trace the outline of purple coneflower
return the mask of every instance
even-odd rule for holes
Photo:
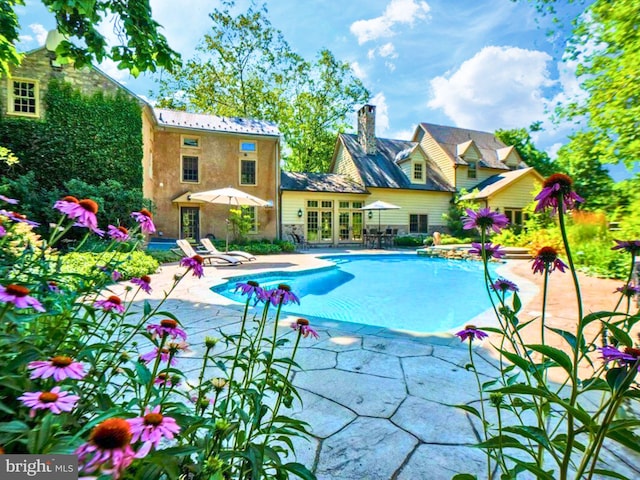
[[[317,339],[319,338],[318,332],[313,329],[309,324],[308,320],[303,318],[299,318],[291,324],[291,328],[296,331],[299,331],[301,336],[306,337],[311,336]]]
[[[104,474],[111,474],[114,479],[119,479],[125,470],[133,461],[136,455],[130,445],[132,437],[131,427],[127,420],[119,418],[111,418],[97,425],[92,431],[88,442],[80,446],[74,453],[78,456],[79,470],[89,474],[99,470]]]
[[[174,366],[177,364],[177,360],[168,347],[164,347],[160,349],[156,346],[153,350],[147,353],[140,356],[140,360],[141,360],[145,363],[149,363],[156,360],[159,355],[161,362],[170,362],[170,366]]]
[[[632,285],[634,284],[630,283],[617,288],[616,291],[621,293],[625,296],[630,298],[636,295],[640,294],[640,286]]]
[[[16,199],[10,198],[0,194],[0,200],[4,201],[6,203],[13,204],[17,204],[20,202]]]
[[[241,282],[236,283],[236,287],[234,292],[240,291],[242,295],[246,295],[250,299],[255,294],[258,299],[262,299],[264,290],[263,288],[258,285],[260,283],[250,280],[245,283]]]
[[[152,447],[157,448],[160,443],[163,439],[173,439],[175,434],[179,432],[180,428],[173,418],[162,415],[160,406],[159,405],[150,410],[147,408],[144,416],[128,420],[131,428],[132,436],[132,443],[140,441],[144,443],[136,455],[138,458],[143,457],[149,453]]]
[[[163,372],[158,374],[154,382],[155,385],[171,387],[177,386],[181,383],[179,377],[172,376],[165,372]]]
[[[127,242],[130,238],[128,230],[125,227],[121,226],[108,225],[108,234],[111,239],[118,242]]]
[[[576,202],[584,202],[583,198],[573,191],[573,181],[568,175],[557,173],[547,178],[543,184],[543,188],[534,200],[538,200],[538,204],[536,205],[535,212],[544,211],[547,207],[551,207],[554,214],[557,210],[559,206],[558,200],[562,201],[562,206],[563,212],[574,207]]]
[[[626,241],[614,240],[618,244],[611,249],[616,250],[622,249],[626,251],[635,255],[640,254],[640,240]]]
[[[166,335],[170,336],[174,339],[178,337],[182,338],[183,340],[187,340],[187,335],[185,331],[180,328],[178,322],[172,319],[162,319],[159,324],[151,324],[146,327],[147,331],[151,333],[153,338],[156,338],[156,336],[162,337]]]
[[[2,225],[0,220],[0,238],[4,237],[6,234],[7,233],[5,228]]]
[[[29,289],[20,285],[10,284],[6,286],[0,285],[0,302],[7,303],[12,303],[15,307],[20,309],[25,308],[32,308],[40,312],[45,312],[46,310],[37,299],[29,295],[30,291]]]
[[[640,358],[640,349],[631,347],[625,347],[623,352],[613,346],[604,346],[599,349],[602,355],[602,359],[606,362],[613,361],[617,361],[621,365],[626,365],[636,363]],[[637,369],[640,371],[640,364]]]
[[[544,273],[546,267],[550,273],[556,269],[556,268],[563,273],[568,266],[558,258],[558,253],[556,249],[552,247],[547,246],[541,248],[534,259],[532,267],[533,269],[533,273]]]
[[[150,286],[151,278],[147,275],[142,275],[144,276],[133,278],[131,279],[131,283],[138,286],[139,288],[148,294],[150,294],[152,290]]]
[[[125,309],[124,305],[122,303],[121,299],[117,296],[113,295],[104,300],[99,300],[94,303],[94,306],[101,308],[106,312],[115,311],[119,313],[123,313]]]
[[[60,288],[57,283],[58,282],[52,281],[48,281],[47,284],[47,290],[52,293],[60,293]]]
[[[498,244],[484,243],[484,251],[487,259],[494,258],[498,259],[504,257],[505,253],[504,249]],[[482,257],[483,244],[475,242],[472,242],[472,248],[468,250],[470,254],[474,254]]]
[[[40,224],[34,221],[30,220],[24,215],[11,211],[3,210],[5,209],[0,209],[0,216],[4,216],[15,222],[20,223],[25,223],[29,225],[37,228]]]
[[[68,196],[55,203],[54,207],[71,218],[76,220],[75,226],[84,227],[102,236],[105,232],[98,228],[96,215],[99,209],[98,203],[90,199],[77,200],[75,197]]]
[[[272,304],[276,306],[280,304],[285,305],[289,303],[295,303],[300,304],[300,300],[298,298],[291,290],[289,285],[283,284],[279,284],[276,289],[267,292],[268,296],[267,297]]]
[[[481,340],[489,336],[487,334],[473,325],[467,325],[464,329],[454,334],[459,337],[463,341],[469,338],[471,342],[475,339]]]
[[[72,196],[66,196],[61,199],[55,202],[53,208],[57,210],[66,215],[68,215],[73,209],[77,208],[79,201],[76,197]]]
[[[498,278],[492,285],[492,287],[495,291],[504,293],[510,291],[517,292],[519,289],[515,283],[503,278]]]
[[[67,392],[61,391],[59,385],[46,392],[26,392],[18,398],[26,406],[31,408],[31,417],[35,416],[36,410],[48,410],[57,415],[63,412],[70,412],[76,405],[80,397],[76,395],[72,395]]]
[[[468,216],[463,218],[463,229],[468,230],[476,228],[483,232],[488,233],[490,229],[497,233],[499,233],[509,222],[508,218],[503,214],[496,211],[492,211],[488,207],[484,208],[480,208],[477,212],[470,209],[465,209]]]
[[[134,212],[130,215],[140,224],[141,232],[145,234],[150,234],[155,233],[156,229],[153,220],[153,215],[148,210],[143,208],[138,212]]]
[[[185,257],[180,260],[180,266],[184,266],[193,271],[193,276],[200,278],[204,275],[204,271],[203,266],[204,258],[199,255],[195,255],[192,257]]]
[[[39,378],[44,379],[51,377],[56,381],[61,381],[67,378],[75,379],[77,380],[82,379],[86,375],[83,364],[79,362],[74,362],[71,357],[59,355],[53,357],[48,361],[33,361],[28,364],[28,369],[33,370],[30,378],[33,379]]]

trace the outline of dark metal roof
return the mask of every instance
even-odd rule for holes
[[[436,165],[427,158],[426,165],[427,180],[425,184],[413,184],[396,163],[396,158],[402,158],[406,150],[413,149],[418,143],[410,141],[376,138],[377,153],[373,155],[367,155],[358,141],[357,135],[351,134],[339,134],[357,169],[366,187],[393,188],[453,192],[454,188],[448,184]]]
[[[431,135],[434,139],[447,153],[456,164],[468,165],[458,154],[458,146],[472,140],[481,153],[482,159],[479,163],[480,166],[498,169],[510,170],[511,168],[499,160],[498,150],[508,147],[491,133],[453,127],[437,125],[424,122],[420,124],[423,129]],[[524,168],[528,166],[522,161],[516,168]]]
[[[344,175],[332,173],[291,172],[281,171],[281,190],[302,191],[341,193],[364,194],[370,193],[362,185],[350,179]]]
[[[171,110],[166,109],[154,108],[153,111],[159,125],[170,127],[177,127],[209,131],[254,135],[273,136],[279,136],[280,133],[277,126],[270,122],[260,120],[231,117],[220,117],[220,116]]]

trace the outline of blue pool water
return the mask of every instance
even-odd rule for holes
[[[263,288],[273,288],[282,283],[288,284],[301,301],[300,305],[288,305],[282,309],[288,313],[379,326],[388,328],[427,333],[443,332],[460,326],[491,306],[483,283],[482,262],[466,262],[424,257],[413,255],[367,255],[323,257],[336,263],[335,267],[307,272],[272,272],[265,276],[252,276]],[[245,298],[233,292],[238,278],[234,278],[229,283],[213,287],[214,291],[230,299],[244,303]]]

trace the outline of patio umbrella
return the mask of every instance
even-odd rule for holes
[[[269,206],[271,203],[237,189],[230,187],[225,188],[200,192],[189,195],[189,199],[205,201],[216,204],[224,204],[228,205],[229,209],[233,206]],[[227,222],[226,237],[226,247],[225,251],[228,251],[229,239],[229,230]]]
[[[372,203],[361,208],[363,210],[367,210],[371,211],[376,210],[378,211],[378,222],[379,224],[378,229],[378,233],[381,234],[381,228],[380,211],[385,210],[400,209],[401,207],[390,203],[379,200]],[[378,236],[378,244],[380,248],[381,238],[382,237]]]

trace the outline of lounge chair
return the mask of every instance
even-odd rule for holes
[[[238,251],[220,252],[211,241],[209,238],[202,238],[201,243],[204,248],[204,251],[209,254],[224,255],[239,257],[245,260],[251,261],[256,260],[255,256],[247,252],[242,251]]]
[[[242,264],[237,258],[228,255],[220,254],[200,253],[196,252],[189,242],[185,238],[180,240],[176,240],[176,243],[185,256],[191,257],[198,255],[211,265],[222,266],[236,266]]]

